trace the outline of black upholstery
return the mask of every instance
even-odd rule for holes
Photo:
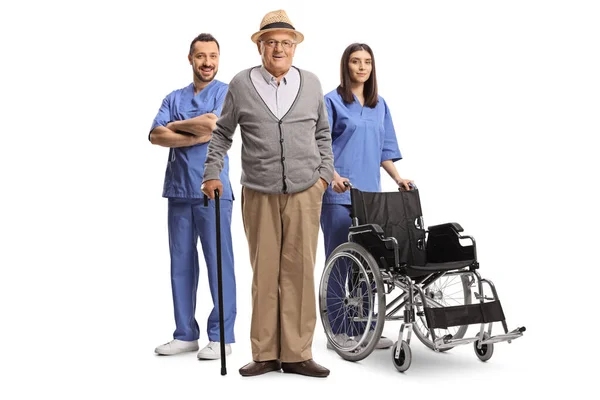
[[[463,261],[472,260],[476,259],[473,245],[465,246],[461,245],[459,239],[459,232],[462,232],[462,227],[456,223],[445,224],[429,227],[429,232],[427,240],[427,258],[428,262],[439,263],[454,261]]]
[[[394,237],[398,242],[400,263],[406,263],[412,265],[426,265],[425,242],[425,231],[417,226],[418,222],[422,220],[422,215],[418,190],[391,192],[363,192],[356,189],[351,189],[352,209],[352,216],[358,218],[360,224],[375,224],[380,226],[385,237]],[[374,237],[370,236],[366,247],[372,248],[376,259],[384,257],[390,265],[395,265],[394,251],[384,247],[380,250],[373,241]]]

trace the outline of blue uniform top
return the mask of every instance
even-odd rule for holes
[[[397,161],[402,158],[398,145],[389,109],[383,98],[379,95],[377,105],[373,108],[362,106],[356,97],[353,103],[346,104],[336,89],[324,95],[331,129],[334,166],[339,175],[349,179],[354,187],[363,191],[377,192],[381,191],[380,172],[380,163],[387,160]],[[329,186],[323,198],[323,203],[351,205],[350,191],[339,194],[334,192]]]
[[[186,87],[172,92],[164,99],[157,115],[154,120],[150,131],[159,126],[166,126],[169,122],[193,118],[206,113],[213,113],[220,116],[228,85],[217,80],[213,80],[195,96],[193,83]],[[203,180],[205,159],[209,142],[187,147],[170,148],[169,157],[164,180],[163,197],[176,198],[204,198],[200,188]],[[229,170],[227,155],[224,160],[224,167],[220,174],[220,179],[223,185],[223,193],[220,194],[220,198],[226,200],[233,200],[233,194],[228,174]]]

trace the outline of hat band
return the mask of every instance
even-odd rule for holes
[[[282,28],[295,30],[295,28],[290,24],[283,22],[277,22],[269,24],[268,24],[264,26],[259,30],[263,31],[262,30],[277,28]]]

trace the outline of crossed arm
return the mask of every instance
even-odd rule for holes
[[[214,113],[208,113],[187,120],[175,121],[168,123],[166,127],[158,126],[151,131],[150,136],[151,143],[157,145],[170,148],[185,147],[207,142],[211,139],[212,132],[216,125],[217,117]]]

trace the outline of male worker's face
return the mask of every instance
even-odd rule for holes
[[[209,82],[213,80],[218,70],[219,58],[219,50],[216,43],[213,41],[208,42],[196,41],[193,46],[191,53],[188,57],[190,64],[192,65],[194,74],[196,78],[203,82]]]
[[[372,69],[372,60],[371,56],[368,51],[363,50],[359,50],[354,52],[350,54],[348,65],[350,78],[353,83],[365,83],[369,79]]]
[[[263,34],[257,44],[264,68],[273,75],[277,77],[286,73],[291,67],[296,46],[295,41],[295,35],[291,33],[283,31],[275,31]]]

